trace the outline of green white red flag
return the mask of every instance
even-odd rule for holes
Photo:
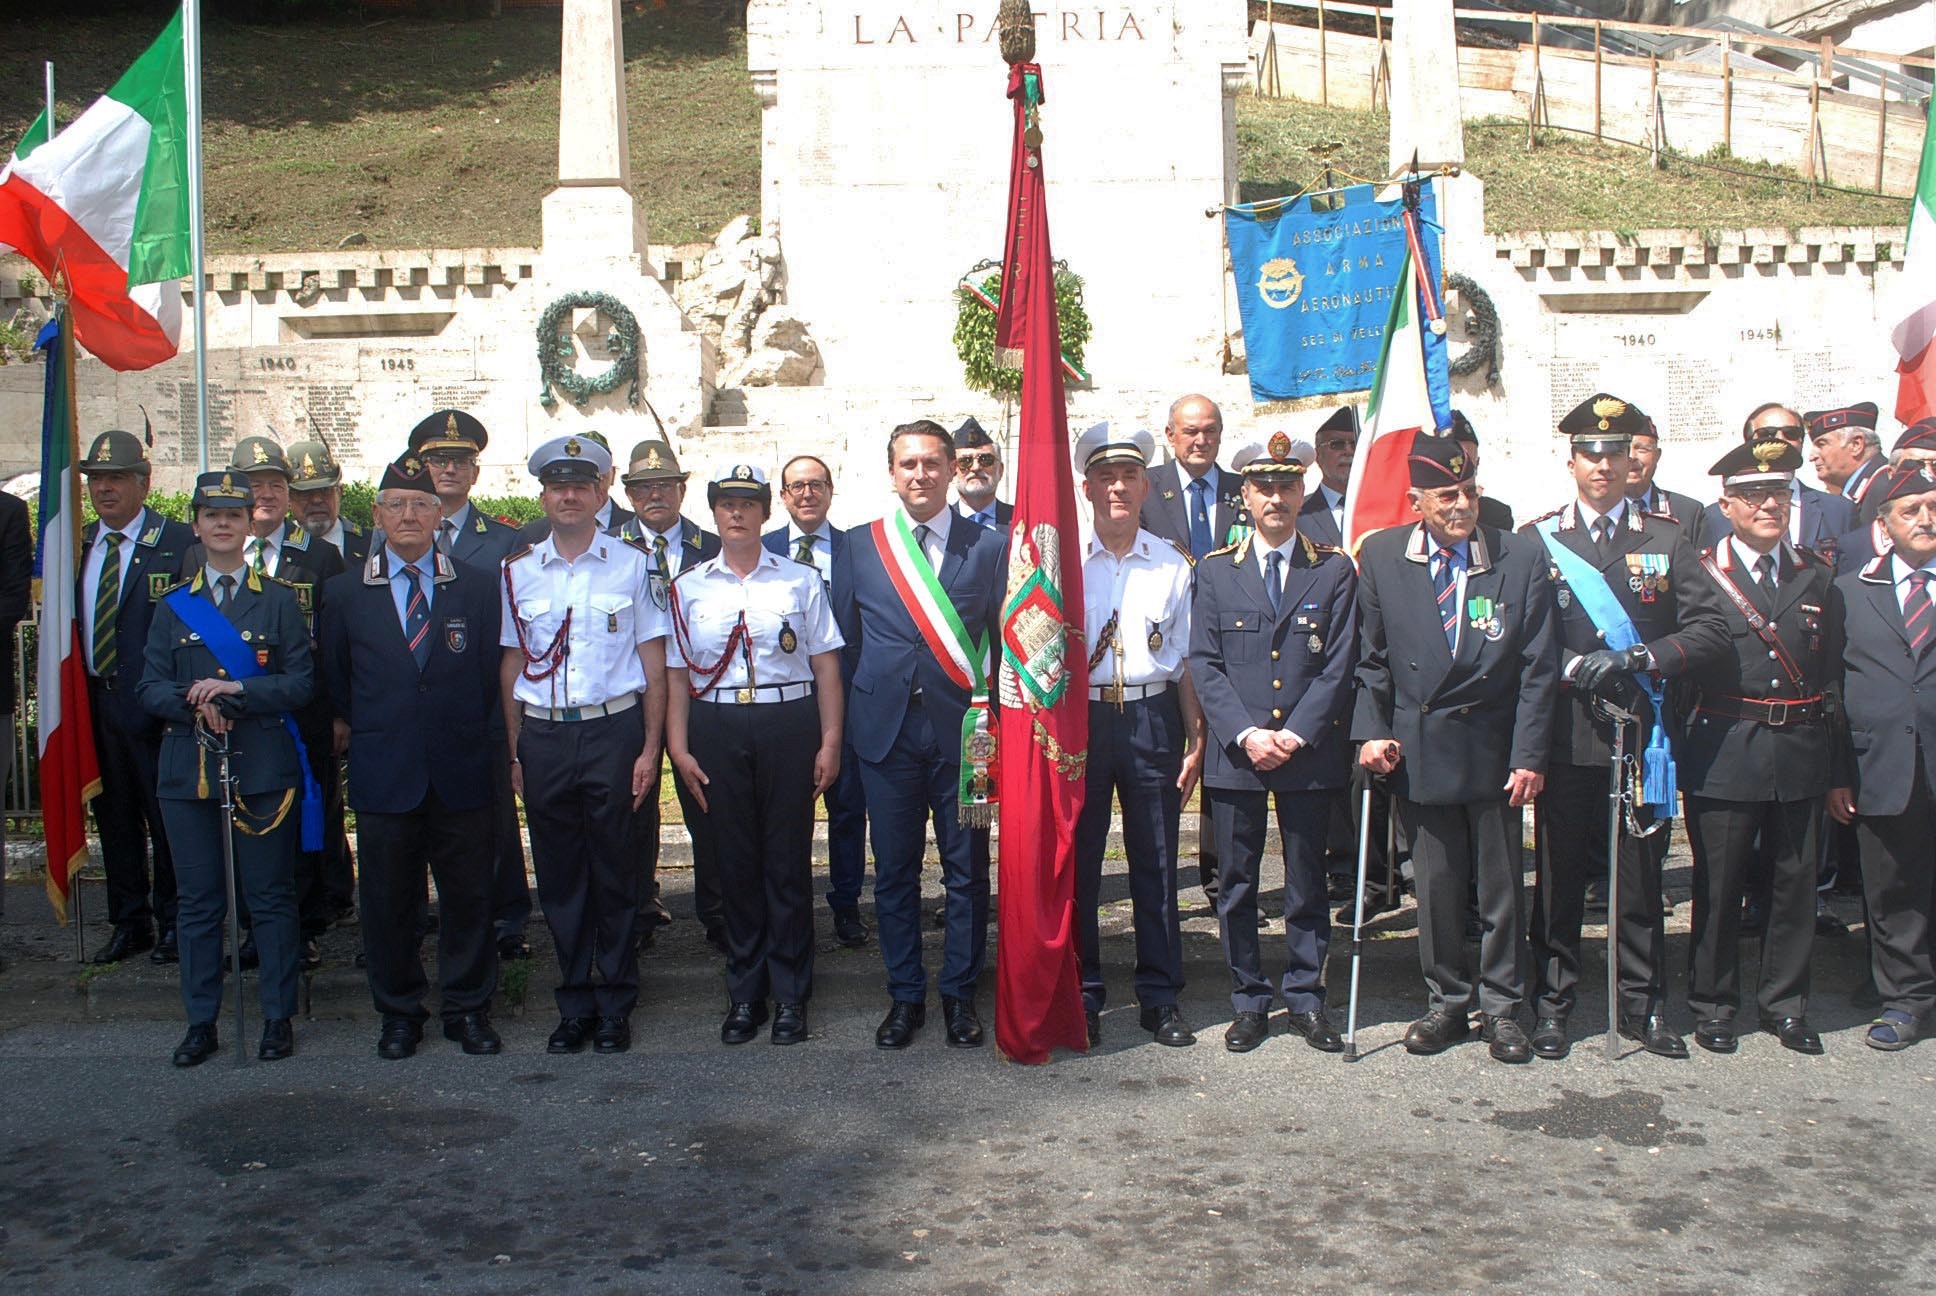
[[[1906,426],[1936,414],[1936,99],[1931,99],[1917,186],[1908,225],[1903,267],[1891,300],[1896,304],[1891,316],[1892,339],[1899,356],[1899,383],[1895,417]]]
[[[65,292],[76,338],[89,352],[116,370],[143,370],[177,354],[183,320],[179,280],[191,273],[189,184],[187,160],[188,119],[181,14],[178,10],[160,36],[103,97],[50,139],[46,112],[29,128],[0,177],[0,251],[11,246]]]

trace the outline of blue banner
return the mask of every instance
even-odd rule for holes
[[[1401,199],[1376,201],[1373,186],[1361,184],[1322,199],[1341,204],[1332,210],[1312,210],[1310,198],[1226,208],[1225,218],[1253,398],[1261,403],[1367,391],[1372,386],[1391,300],[1405,252]],[[1419,217],[1431,283],[1439,275],[1438,232],[1432,188],[1427,183],[1420,194]]]

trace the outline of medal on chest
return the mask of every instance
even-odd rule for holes
[[[798,638],[788,619],[783,619],[778,639],[778,643],[782,652],[790,654],[795,652],[798,647]]]

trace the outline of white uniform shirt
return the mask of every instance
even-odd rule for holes
[[[125,600],[127,579],[137,540],[147,515],[144,507],[121,531],[112,531],[103,524],[88,552],[85,562],[78,618],[83,642],[83,659],[92,674],[95,602],[100,590],[100,579],[108,548],[107,539],[110,535],[119,535],[118,548],[119,572],[117,596]],[[117,654],[124,650],[117,646]]]
[[[709,696],[741,687],[812,682],[811,656],[844,647],[844,640],[836,625],[824,584],[812,567],[761,548],[759,564],[743,579],[734,573],[721,555],[691,567],[674,582],[671,596],[677,600],[686,635],[672,634],[667,643],[667,666],[690,669],[696,659],[700,674],[707,674],[717,664],[742,613],[751,637],[745,653],[737,646]],[[784,647],[789,637],[795,646],[791,652]],[[747,657],[750,653],[752,674],[749,679]]]
[[[553,643],[570,612],[569,654],[562,666],[546,679],[530,680],[521,671],[513,687],[518,701],[546,707],[595,706],[645,691],[646,681],[637,646],[668,634],[667,614],[652,601],[648,586],[649,559],[631,545],[611,536],[596,534],[585,554],[570,562],[559,556],[551,535],[507,562],[511,577],[502,600],[501,646],[517,649],[521,626],[527,651],[540,655]],[[534,668],[542,671],[551,664],[547,660]]]
[[[1145,530],[1139,530],[1129,550],[1120,559],[1092,535],[1084,559],[1085,631],[1090,653],[1103,646],[1103,632],[1113,614],[1118,619],[1116,640],[1122,647],[1122,683],[1128,687],[1181,679],[1190,640],[1191,565],[1175,547]],[[1090,686],[1106,686],[1117,682],[1114,646],[1105,648],[1090,675]]]

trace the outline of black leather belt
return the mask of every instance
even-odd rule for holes
[[[1811,724],[1823,719],[1825,714],[1821,697],[1802,699],[1764,699],[1722,697],[1710,700],[1703,697],[1696,714],[1709,714],[1724,718],[1745,720],[1775,727]]]

